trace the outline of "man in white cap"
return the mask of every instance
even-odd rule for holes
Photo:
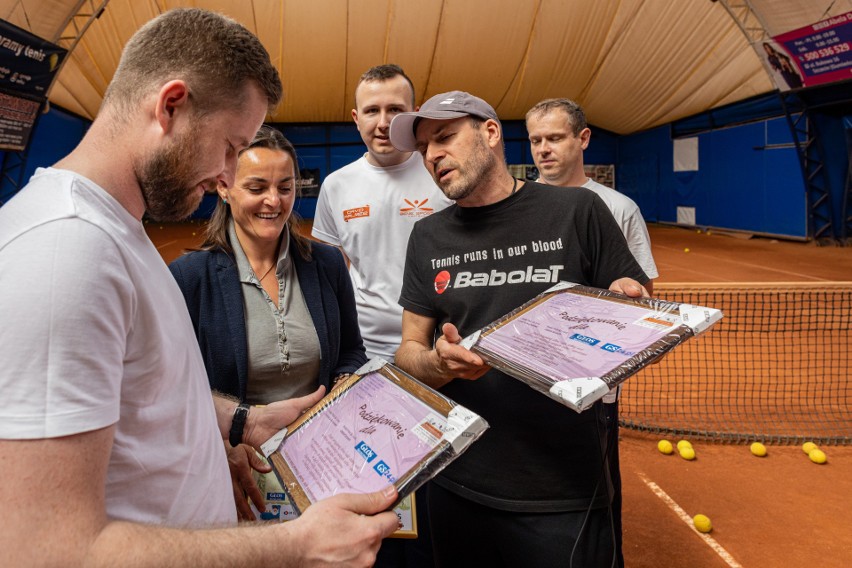
[[[612,500],[602,404],[579,415],[510,377],[485,365],[479,357],[458,344],[462,337],[500,317],[561,280],[605,288],[635,296],[648,294],[641,284],[649,280],[630,252],[621,232],[600,197],[585,189],[564,191],[514,179],[507,171],[503,150],[502,127],[494,109],[483,100],[458,90],[430,98],[417,112],[399,114],[391,124],[391,142],[402,151],[418,150],[435,182],[456,204],[417,223],[409,241],[400,304],[404,307],[402,343],[396,355],[396,364],[488,420],[492,428],[480,441],[434,479],[430,491],[433,536],[438,566],[557,566],[610,566],[617,553],[609,506]]]

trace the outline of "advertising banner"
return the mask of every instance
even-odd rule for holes
[[[0,20],[0,88],[27,95],[34,95],[38,97],[46,97],[49,87],[67,52],[64,48],[59,47],[5,21]]]
[[[786,90],[840,81],[852,78],[852,12],[849,12],[773,37],[771,41],[763,41],[761,53],[768,66],[779,89]]]

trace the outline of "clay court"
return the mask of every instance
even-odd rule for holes
[[[829,459],[823,466],[811,462],[798,443],[767,443],[768,455],[762,458],[753,456],[744,442],[730,444],[692,439],[697,458],[688,462],[676,454],[662,455],[655,447],[663,436],[675,443],[680,437],[638,432],[622,427],[620,445],[623,486],[624,545],[626,565],[632,568],[689,567],[693,568],[756,567],[797,567],[811,565],[829,568],[847,566],[852,555],[852,533],[844,524],[849,517],[846,498],[852,494],[852,447],[845,445],[822,446]],[[807,283],[819,285],[852,280],[852,248],[821,247],[811,242],[797,242],[728,232],[661,225],[649,225],[654,254],[660,273],[657,294],[664,298],[666,293],[696,283],[772,283],[794,287]],[[199,222],[179,225],[148,224],[148,231],[167,263],[199,242],[201,231]],[[690,519],[699,512],[711,518],[713,531],[705,536],[692,528]],[[852,420],[846,406],[845,413],[847,431]],[[812,412],[819,416],[820,408],[813,406]],[[844,325],[848,338],[849,320]]]

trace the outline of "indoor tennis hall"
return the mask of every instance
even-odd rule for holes
[[[247,416],[273,403],[259,381],[253,387],[258,339],[238,338],[237,360],[250,358],[248,386],[220,388],[218,351],[232,346],[203,325],[226,326],[220,304],[190,305],[211,287],[188,291],[177,274],[203,255],[218,249],[280,314],[275,351],[290,364],[288,290],[281,272],[281,242],[336,244],[346,259],[322,260],[352,275],[336,294],[356,304],[367,355],[374,329],[362,310],[386,283],[409,314],[426,319],[401,298],[408,241],[446,206],[456,212],[473,203],[467,193],[452,199],[443,177],[463,176],[469,163],[455,154],[439,167],[429,149],[445,140],[417,138],[424,125],[472,117],[471,130],[493,123],[499,135],[497,158],[508,201],[539,185],[604,186],[594,207],[608,206],[627,240],[616,247],[627,247],[646,273],[629,231],[605,195],[624,197],[648,231],[644,241],[655,270],[652,297],[677,305],[716,308],[722,319],[619,378],[617,466],[620,471],[622,563],[629,568],[846,567],[852,557],[852,534],[845,526],[852,486],[852,389],[849,375],[852,340],[852,0],[49,0],[0,0],[0,315],[0,349],[11,361],[0,384],[7,394],[41,364],[10,355],[26,339],[46,332],[18,316],[31,299],[15,264],[42,276],[46,249],[11,253],[19,227],[60,207],[46,200],[21,210],[31,178],[58,164],[115,197],[107,179],[133,194],[130,211],[156,253],[146,260],[153,274],[171,265],[190,314],[168,314],[192,322],[211,388],[234,399],[225,412],[225,450],[249,445],[241,429]],[[173,123],[184,136],[153,143],[154,119],[142,128],[143,102],[120,107],[133,121],[108,123],[112,104],[107,93],[129,41],[159,17],[181,7],[219,13],[236,22],[263,46],[284,95],[270,104],[263,121],[272,145],[255,147],[251,136],[232,137],[251,123],[248,99],[225,93],[223,111],[237,115],[222,136],[231,148],[215,174],[195,182],[193,210],[181,219],[158,219],[143,186],[152,157],[164,158],[168,184],[221,157],[203,137],[211,122]],[[286,155],[291,212],[276,226],[274,255],[257,264],[243,238],[261,239],[239,223],[241,181],[245,155],[256,161],[274,152]],[[424,568],[456,564],[433,559],[425,520],[425,488],[394,508],[403,525],[375,562],[381,568]],[[314,326],[318,340],[307,385],[347,385],[357,366],[326,360],[328,346],[346,345],[346,313]],[[447,254],[426,277],[428,294],[455,293],[455,267],[466,264],[496,279],[487,257],[459,261],[454,255],[467,245],[431,236]],[[238,518],[281,519],[296,513],[286,489],[266,491],[267,510],[259,509],[231,466]],[[0,412],[0,465],[18,444],[86,434],[84,429],[58,435],[20,434],[15,393]],[[414,162],[434,193],[414,199],[403,183],[353,175],[353,166],[382,170]],[[549,211],[539,211],[516,230],[567,235]],[[96,508],[106,524],[120,518],[109,490],[112,449],[103,456],[107,503]],[[386,111],[379,89],[395,80],[410,97]],[[416,147],[403,148],[391,122],[408,113]],[[389,226],[405,217],[408,228],[378,233],[352,227],[372,217]],[[483,508],[476,486],[460,490],[448,480],[444,491]],[[106,141],[146,140],[145,152],[128,144],[126,162]],[[67,160],[83,152],[98,165],[88,177]],[[232,298],[248,326],[260,303]],[[72,527],[60,496],[46,500],[59,522]],[[153,81],[191,81],[164,63]],[[571,156],[575,183],[560,177],[560,150]],[[585,566],[571,555],[556,562],[531,560],[529,566]],[[145,518],[148,525],[178,526],[170,512]],[[62,295],[41,283],[33,286],[48,306]],[[97,351],[65,351],[71,362],[97,360]],[[118,426],[141,402],[122,398]],[[105,317],[80,326],[82,338],[108,324]],[[13,522],[0,530],[0,544],[18,541]],[[299,325],[317,318],[308,293]],[[612,483],[612,447],[598,469]],[[385,202],[371,201],[371,186],[394,192]],[[51,482],[41,474],[14,478],[31,486]],[[512,546],[496,533],[477,546]],[[436,398],[467,393],[441,383]],[[398,344],[406,324],[398,317],[392,327]],[[59,382],[85,385],[83,378],[58,374]],[[129,478],[144,479],[150,472],[139,463]],[[428,340],[436,345],[448,333],[436,327]],[[499,428],[473,435],[472,449]],[[471,311],[490,310],[488,299],[476,299]],[[116,453],[133,446],[119,436]],[[216,248],[237,238],[240,249]],[[381,102],[362,107],[367,92]],[[554,133],[551,117],[566,115]],[[32,358],[47,358],[37,343]],[[473,94],[463,109],[451,105]],[[477,189],[492,177],[469,181]]]

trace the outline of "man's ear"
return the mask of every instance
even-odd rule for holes
[[[354,122],[355,122],[356,126],[358,125],[358,114],[357,109],[352,109],[351,111],[351,115]]]
[[[155,109],[155,116],[157,121],[164,132],[170,132],[179,116],[185,113],[190,109],[189,94],[189,89],[184,80],[173,80],[164,84],[158,92]]]
[[[579,137],[581,141],[581,146],[584,151],[588,146],[590,141],[591,131],[589,128],[585,128],[580,132]]]
[[[499,123],[493,119],[488,119],[484,124],[485,126],[488,143],[490,147],[494,148],[498,146],[502,138],[502,132]]]

